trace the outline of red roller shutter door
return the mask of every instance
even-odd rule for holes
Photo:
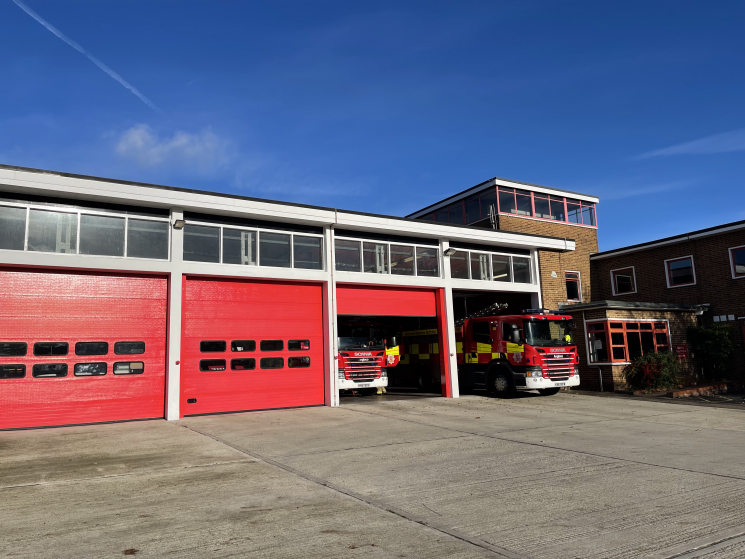
[[[167,278],[105,274],[64,273],[0,270],[0,428],[31,427],[164,417],[167,296]],[[114,350],[116,342],[144,342],[145,353],[116,355]],[[102,342],[108,345],[105,355],[101,344],[95,352],[99,355],[75,355],[78,342]],[[49,342],[69,345],[66,355],[35,355],[35,344],[40,342],[39,350],[49,353]],[[135,374],[114,374],[115,363],[135,363],[127,371]],[[36,364],[36,374],[50,375],[50,370],[67,368],[66,377],[45,376],[34,377]],[[89,364],[78,368],[78,373],[97,372],[97,376],[76,376],[76,365]],[[25,355],[20,355],[18,344],[26,343]],[[20,367],[25,367],[24,376],[19,379]],[[121,365],[116,369],[123,372],[125,366]]]
[[[323,322],[322,287],[314,284],[195,278],[184,278],[181,384],[182,388],[181,413],[185,415],[316,405],[324,404]],[[225,351],[203,352],[200,344],[204,341],[225,342]],[[230,362],[235,359],[255,359],[255,369],[233,369]],[[233,351],[233,341],[255,342],[255,351]],[[282,350],[261,351],[262,341],[282,341]],[[289,340],[308,340],[310,349],[289,350]],[[309,367],[289,367],[289,358],[309,358]],[[262,359],[281,359],[282,368],[262,368]],[[251,344],[235,345],[244,349]],[[225,369],[219,371],[223,359]]]
[[[338,285],[336,291],[338,315],[363,315],[372,316],[377,315],[400,316],[436,316],[437,314],[434,290],[348,285]]]

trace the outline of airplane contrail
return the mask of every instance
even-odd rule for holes
[[[158,113],[163,114],[161,110],[138,90],[105,64],[94,56],[73,40],[67,37],[57,29],[19,0],[13,0],[13,2],[52,33],[85,56],[102,70],[139,98],[144,103],[149,107]]]

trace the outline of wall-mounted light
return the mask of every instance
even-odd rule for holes
[[[449,248],[444,251],[444,256],[448,256],[449,257],[454,255],[457,251],[455,248]]]
[[[185,220],[181,219],[179,220],[175,220],[173,223],[173,228],[179,230],[183,229],[185,225]]]

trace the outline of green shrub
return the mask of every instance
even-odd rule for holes
[[[628,385],[635,390],[643,390],[660,389],[677,387],[681,382],[681,374],[678,356],[670,353],[651,353],[637,358],[630,364],[625,367],[623,372]]]
[[[687,335],[694,359],[701,369],[705,379],[710,381],[719,380],[725,378],[733,348],[732,333],[732,327],[728,324],[715,324],[708,326],[692,326],[688,328]]]

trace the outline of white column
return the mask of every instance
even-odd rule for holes
[[[447,325],[450,375],[451,389],[453,398],[459,398],[458,366],[457,361],[454,317],[453,294],[451,283],[450,257],[444,256],[445,252],[449,247],[449,241],[445,240],[441,240],[440,245],[440,253],[442,256],[443,268],[443,277],[445,281],[444,293],[445,297],[445,321]]]
[[[332,227],[325,227],[324,232],[324,260],[329,279],[324,285],[324,335],[326,347],[324,369],[326,377],[324,402],[326,406],[337,407],[339,403],[337,346],[336,295],[336,287],[334,273],[335,264],[333,247],[334,239]]]
[[[531,308],[542,308],[543,304],[542,299],[542,286],[540,274],[540,269],[539,252],[536,250],[531,250],[531,265],[533,269],[533,281],[538,285],[538,293],[531,293]]]
[[[169,279],[168,347],[168,359],[166,369],[166,420],[178,420],[180,416],[180,377],[182,310],[182,273],[183,251],[183,229],[171,229],[171,257],[172,269]],[[174,209],[171,213],[171,225],[177,220],[183,219],[183,211]]]

